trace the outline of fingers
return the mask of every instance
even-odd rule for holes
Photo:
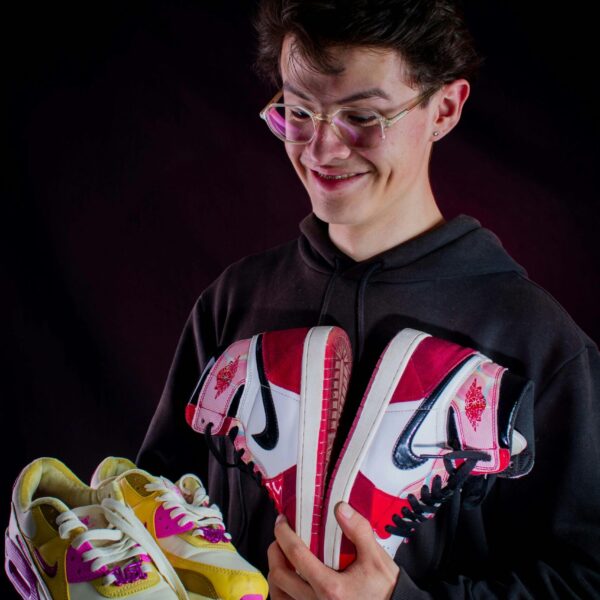
[[[314,594],[307,583],[301,579],[294,569],[288,562],[277,541],[275,541],[268,547],[268,554],[269,570],[268,579],[270,598],[273,600],[287,600],[291,599],[302,600],[306,598],[308,600],[315,598]]]
[[[356,546],[357,556],[363,553],[369,554],[375,551],[382,549],[376,541],[374,535],[373,530],[368,520],[355,510],[346,502],[339,502],[336,506],[335,512],[337,520],[345,536]]]
[[[336,507],[336,517],[344,533],[357,547],[357,557],[354,563],[342,572],[337,572],[327,567],[313,555],[304,543],[292,530],[284,518],[278,518],[275,528],[276,541],[269,547],[268,554],[270,571],[268,579],[273,600],[314,600],[318,598],[353,600],[383,600],[391,597],[399,575],[399,568],[376,541],[369,523],[365,518],[342,503]],[[296,571],[303,573],[301,578]]]
[[[365,573],[376,573],[382,588],[388,590],[393,590],[399,575],[399,567],[382,547],[378,544],[369,521],[345,502],[340,502],[336,507],[336,518],[344,534],[356,547],[356,560],[343,572],[347,573],[354,571]]]
[[[300,581],[303,579],[308,583],[310,587],[318,593],[325,585],[329,580],[329,575],[334,572],[324,565],[310,550],[298,535],[293,531],[284,517],[280,515],[277,519],[274,532],[276,540],[281,551],[290,563],[292,568],[302,574],[302,578],[299,577]]]

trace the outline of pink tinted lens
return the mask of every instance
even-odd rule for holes
[[[314,131],[314,127],[312,119],[310,115],[281,106],[270,107],[266,114],[267,121],[271,129],[276,135],[289,141],[301,142],[305,142],[311,139]]]
[[[366,113],[350,112],[346,113],[343,111],[334,118],[335,124],[343,141],[349,146],[356,148],[368,148],[376,146],[382,140],[381,131],[381,126],[378,120],[372,117],[372,113]]]

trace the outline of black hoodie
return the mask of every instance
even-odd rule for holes
[[[402,567],[393,598],[596,598],[600,596],[600,359],[596,344],[581,330],[550,294],[528,279],[525,270],[506,253],[497,237],[474,219],[463,214],[430,231],[359,263],[344,255],[329,239],[327,225],[311,213],[300,223],[301,235],[298,239],[241,260],[228,267],[198,298],[183,331],[163,394],[137,460],[141,468],[176,479],[187,471],[197,472],[206,483],[212,500],[220,506],[240,553],[266,573],[266,550],[273,537],[275,512],[267,496],[246,473],[223,468],[208,452],[203,438],[186,426],[184,408],[208,359],[235,341],[263,331],[328,324],[340,325],[349,334],[354,352],[354,367],[335,450],[345,437],[375,364],[390,338],[407,326],[478,350],[516,373],[535,382],[535,466],[527,476],[517,480],[497,480],[485,498],[458,494],[431,520],[421,525],[409,544],[401,544],[395,561]],[[229,439],[216,438],[220,448],[233,460]]]

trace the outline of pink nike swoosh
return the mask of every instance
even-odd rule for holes
[[[57,575],[58,560],[54,565],[50,566],[43,558],[38,550],[34,547],[34,552],[37,559],[45,573],[50,577],[53,578]]]

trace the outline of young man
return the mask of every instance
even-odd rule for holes
[[[600,357],[596,347],[549,294],[527,279],[525,271],[509,257],[495,236],[467,215],[444,221],[429,184],[428,165],[433,144],[457,126],[478,60],[454,2],[446,0],[400,0],[383,2],[263,0],[257,20],[262,70],[272,73],[282,90],[262,113],[272,131],[285,142],[286,151],[311,200],[313,212],[300,223],[301,238],[233,264],[199,297],[185,326],[163,395],[138,460],[143,468],[172,477],[191,470],[205,478],[212,497],[221,507],[242,554],[269,574],[272,598],[545,598],[594,597],[599,593],[600,473],[594,466],[600,455]],[[309,552],[285,521],[277,521],[267,496],[246,474],[220,466],[184,421],[184,407],[210,357],[233,342],[263,331],[319,325],[336,323],[349,333],[354,351],[353,373],[338,437],[344,439],[378,358],[390,339],[404,327],[412,327],[478,350],[536,384],[536,466],[523,480],[496,481],[487,492],[468,486],[419,530],[392,560],[376,542],[368,522],[342,503],[336,514],[344,533],[357,547],[357,560],[343,572],[331,571]],[[233,456],[228,440],[216,439],[223,453]]]

